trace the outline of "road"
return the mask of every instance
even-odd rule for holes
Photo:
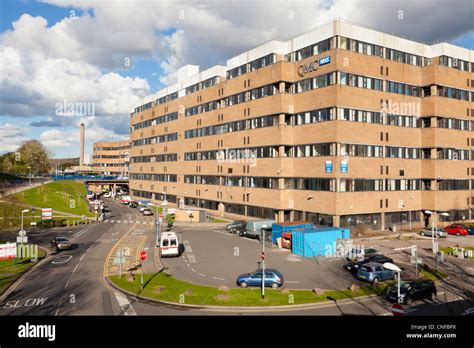
[[[374,297],[334,303],[325,303],[311,309],[240,311],[242,312],[216,311],[193,309],[184,309],[180,307],[144,302],[122,294],[109,286],[104,280],[104,264],[111,250],[124,236],[139,232],[145,237],[144,247],[148,247],[152,263],[154,238],[153,217],[144,217],[136,210],[113,203],[109,203],[110,215],[105,222],[81,227],[46,230],[27,233],[33,243],[45,246],[56,236],[67,236],[74,244],[72,250],[51,255],[24,278],[6,297],[0,300],[0,315],[218,315],[222,314],[235,315],[390,315],[389,304],[382,298]],[[411,307],[412,311],[407,315],[446,315],[453,314],[460,315],[473,306],[469,299],[470,294],[460,294],[459,280],[455,280],[438,291],[438,297],[434,303],[428,302],[418,303]],[[213,242],[220,242],[219,237]]]

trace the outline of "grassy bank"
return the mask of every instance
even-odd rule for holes
[[[64,180],[66,181],[61,181],[53,182],[21,192],[13,196],[13,202],[20,204],[25,204],[38,207],[51,208],[56,211],[79,215],[94,216],[94,214],[88,211],[88,203],[85,198],[87,191],[84,184],[73,181]]]
[[[453,253],[453,249],[458,248],[456,247],[443,247],[439,249],[445,253],[445,254],[450,255],[457,256]],[[464,247],[462,246],[458,246],[465,249],[466,250],[472,250],[473,252],[473,256],[474,256],[474,247],[470,246]],[[474,257],[471,257],[472,258],[469,258],[470,261],[474,261]]]
[[[2,260],[0,262],[0,294],[13,282],[23,273],[27,271],[34,264],[30,258],[21,258],[16,260],[16,264],[14,259]],[[38,259],[44,258],[45,253],[42,249],[38,249]]]
[[[265,290],[265,301],[262,302],[259,288],[250,288],[246,289],[236,288],[232,288],[227,291],[222,291],[217,288],[189,283],[175,278],[163,272],[161,273],[144,275],[144,282],[145,286],[144,290],[140,290],[140,275],[136,273],[134,281],[130,281],[124,276],[121,278],[114,276],[109,277],[112,283],[125,290],[132,293],[153,299],[179,303],[199,305],[228,306],[271,306],[314,303],[330,300],[338,300],[373,294],[377,294],[383,291],[384,285],[378,288],[367,286],[361,287],[358,291],[354,292],[350,290],[336,290],[326,291],[320,295],[315,295],[312,291],[306,290],[291,290],[287,293],[277,290],[273,290],[269,288]]]

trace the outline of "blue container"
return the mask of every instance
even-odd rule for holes
[[[314,228],[314,224],[312,223],[301,221],[303,222],[295,222],[273,223],[272,226],[272,243],[276,243],[277,238],[280,238],[284,232],[292,232],[300,230],[306,230],[304,229]]]
[[[345,228],[329,227],[324,228],[316,228],[293,232],[292,237],[292,253],[305,257],[324,256],[336,252],[336,241],[339,239],[346,239],[350,238],[350,230]]]

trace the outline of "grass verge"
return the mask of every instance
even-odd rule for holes
[[[320,295],[315,294],[309,290],[291,290],[287,293],[281,290],[265,289],[265,301],[261,301],[261,293],[259,288],[249,288],[245,289],[237,288],[232,288],[227,291],[220,290],[217,288],[189,283],[175,278],[163,272],[154,274],[144,274],[144,290],[140,290],[140,275],[136,273],[134,281],[129,281],[127,277],[109,276],[110,281],[118,287],[131,293],[153,299],[184,304],[221,306],[272,306],[315,303],[330,300],[338,300],[374,294],[380,294],[388,284],[383,284],[377,288],[370,286],[361,287],[358,291],[353,292],[349,289],[343,290],[329,290]]]
[[[457,257],[457,250],[458,246],[454,247],[441,247],[439,250],[444,252],[445,254],[450,255]],[[459,246],[467,250],[472,250],[473,252],[473,257],[467,259],[471,260],[469,261],[474,261],[474,247],[470,246],[465,247]]]
[[[66,180],[53,182],[21,192],[13,196],[13,200],[16,202],[38,207],[51,208],[56,211],[74,214],[78,215],[95,216],[94,213],[89,212],[89,205],[85,198],[87,191],[85,184],[73,181]]]
[[[14,259],[0,260],[0,294],[3,293],[5,289],[21,275],[34,265],[30,258],[20,258],[16,260],[16,264]],[[38,248],[38,260],[45,256],[45,251]]]

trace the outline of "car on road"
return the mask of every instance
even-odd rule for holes
[[[179,242],[178,238],[175,232],[166,232],[162,233],[159,246],[161,257],[167,257],[178,256],[180,255]]]
[[[371,257],[381,253],[375,249],[371,248],[363,248],[365,249],[359,248],[352,248],[346,255],[346,260],[348,261],[356,259],[362,260],[367,257]]]
[[[374,262],[370,262],[363,265],[358,269],[357,274],[357,278],[360,280],[373,283],[375,286],[379,281],[384,281],[390,279],[396,280],[398,275],[395,271],[384,268],[382,264]]]
[[[144,216],[152,216],[153,214],[152,210],[149,208],[145,208],[145,209],[141,211]]]
[[[441,228],[437,228],[437,230],[434,235],[436,236],[436,235],[440,238],[446,238],[448,235],[448,233]],[[427,236],[431,237],[433,236],[433,232],[432,229],[423,229],[420,233],[421,236]]]
[[[225,226],[225,230],[229,231],[229,232],[233,233],[232,231],[241,226],[242,226],[246,227],[246,221],[240,220],[236,220],[230,223]]]
[[[413,302],[411,301],[427,299],[434,300],[437,295],[437,290],[435,284],[433,280],[421,279],[417,280],[402,282],[400,289],[400,293],[401,301],[405,304],[409,305]],[[391,302],[398,302],[398,286],[392,286],[387,289],[386,298]]]
[[[358,261],[360,260],[355,260],[347,261],[343,266],[343,268],[352,273],[356,273],[361,266],[365,264],[370,262],[374,262],[382,264],[387,263],[393,263],[393,259],[382,254],[378,254],[373,256],[365,258],[364,260]]]
[[[127,205],[132,201],[131,197],[127,195],[123,195],[121,198],[121,204]]]
[[[52,247],[54,247],[57,251],[66,250],[70,250],[72,245],[70,241],[67,238],[63,237],[55,237],[55,238],[51,243]]]
[[[134,201],[131,201],[129,205],[131,208],[137,208],[138,206],[138,202]]]
[[[236,282],[237,285],[243,288],[247,288],[249,286],[262,286],[262,270],[258,270],[254,272],[242,274],[237,277]],[[274,289],[280,288],[284,283],[284,278],[281,272],[275,269],[265,269],[265,287],[270,287]]]
[[[451,224],[451,225],[444,228],[444,229],[448,234],[453,235],[459,236],[462,235],[468,235],[468,230],[467,226],[459,224]]]

